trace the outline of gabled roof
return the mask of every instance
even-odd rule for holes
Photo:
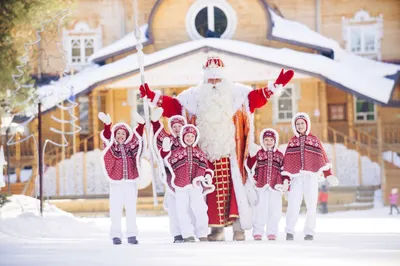
[[[377,61],[358,56],[348,52],[346,50],[342,49],[338,42],[332,39],[326,37],[312,30],[302,23],[285,19],[279,15],[269,7],[267,9],[270,16],[270,27],[268,36],[269,38],[296,45],[311,48],[323,52],[327,52],[331,51],[333,54],[333,60],[340,62],[350,67],[353,67],[359,71],[365,73],[365,75],[373,75],[382,77],[395,78],[398,72],[400,72],[400,65],[391,64]]]
[[[97,51],[89,57],[89,62],[98,63],[104,61],[109,58],[131,51],[134,51],[136,48],[136,37],[133,31],[125,36],[121,39],[109,45],[104,47]],[[149,42],[147,37],[148,23],[140,27],[141,33],[141,39],[140,43],[146,46]]]
[[[156,67],[174,60],[178,60],[186,55],[202,49],[231,54],[271,65],[277,66],[320,78],[328,83],[358,96],[384,105],[388,103],[396,81],[370,73],[375,69],[356,68],[357,62],[351,62],[350,58],[343,61],[332,60],[322,55],[306,53],[284,48],[279,49],[233,40],[211,38],[186,42],[150,54],[146,54],[144,58],[145,69]],[[44,110],[54,107],[56,103],[70,97],[72,90],[74,95],[84,94],[97,86],[126,78],[139,72],[139,68],[136,53],[112,63],[101,66],[93,65],[74,75],[40,88],[40,93],[53,94],[43,103]],[[193,86],[199,81],[195,79]],[[198,62],[199,66],[204,62]],[[133,87],[140,84],[132,84]]]

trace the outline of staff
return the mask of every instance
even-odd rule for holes
[[[138,7],[137,0],[134,0],[133,3],[134,10],[135,26],[134,31],[136,39],[136,43],[137,55],[140,72],[141,83],[143,86],[145,82],[144,71],[144,63],[143,58],[144,54],[142,50],[143,46],[141,42],[141,32],[140,28],[138,24]],[[144,104],[144,109],[146,124],[146,128],[148,141],[148,145],[151,145],[151,128],[149,116],[148,97],[143,98]],[[153,154],[154,153],[150,152],[150,159],[151,169],[152,181],[153,199],[153,203],[156,207],[158,204],[156,189],[155,177],[154,170],[154,165]]]

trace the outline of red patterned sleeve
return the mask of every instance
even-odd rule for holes
[[[170,151],[165,151],[161,149],[160,150],[160,154],[163,159],[166,157],[168,156],[166,155],[168,155],[172,152]]]
[[[263,88],[251,91],[248,96],[250,112],[252,113],[256,110],[255,109],[263,107],[268,101],[272,95],[273,93],[266,87],[264,88]]]
[[[144,132],[144,128],[145,124],[141,124],[139,122],[136,128],[136,132],[142,137]]]
[[[252,157],[249,156],[247,159],[247,165],[249,168],[250,169],[255,165],[256,161],[256,156]]]
[[[324,159],[326,164],[330,163],[329,159],[320,140],[317,138],[318,141],[321,148],[321,150],[323,154]],[[331,175],[332,175],[331,168],[325,171],[323,171],[324,177],[326,178]]]
[[[112,124],[111,123],[108,125],[104,124],[104,128],[103,135],[105,138],[109,140],[111,137],[111,128]]]
[[[162,143],[165,137],[169,137],[169,139],[171,135],[167,133],[164,129],[163,127],[157,136],[156,142],[157,150],[160,150],[162,147]],[[151,121],[153,128],[153,134],[156,134],[160,129],[162,125],[159,121],[153,122],[155,121]]]

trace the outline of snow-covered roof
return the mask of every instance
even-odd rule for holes
[[[212,50],[244,57],[271,65],[285,68],[289,68],[304,74],[313,75],[325,80],[325,81],[357,95],[384,104],[388,103],[395,84],[394,80],[375,75],[366,75],[364,70],[356,69],[353,64],[346,64],[346,62],[332,60],[321,55],[301,52],[285,48],[281,49],[272,48],[234,40],[209,38],[196,40],[176,45],[144,56],[144,64],[147,69],[151,67],[160,67],[162,62],[168,61],[178,58],[185,58],[183,56],[206,47]],[[53,107],[57,101],[66,100],[71,94],[71,87],[73,87],[73,94],[79,94],[98,85],[107,83],[123,79],[138,73],[139,69],[137,54],[132,54],[115,62],[101,66],[93,65],[87,68],[73,76],[40,88],[41,93],[52,94],[44,102],[43,107],[46,109]],[[139,84],[131,84],[131,88],[139,85]],[[204,62],[197,62],[200,65]]]
[[[372,75],[384,77],[385,76],[393,75],[400,71],[400,65],[385,63],[361,57],[353,54],[341,48],[339,43],[316,32],[309,28],[305,25],[296,21],[287,20],[281,17],[270,8],[268,8],[272,22],[272,35],[278,38],[296,42],[298,44],[311,45],[311,46],[329,49],[334,52],[334,60],[356,69],[361,72],[365,73],[366,76]]]
[[[98,62],[106,59],[113,56],[135,49],[136,42],[136,38],[134,32],[134,31],[125,36],[121,39],[109,45],[104,47],[97,51],[89,57],[89,62]],[[141,34],[140,43],[146,43],[148,40],[147,36],[146,38],[146,33],[148,29],[148,23],[140,27]]]

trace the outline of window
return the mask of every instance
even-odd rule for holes
[[[144,118],[145,117],[144,110],[144,104],[143,100],[140,96],[140,94],[139,90],[135,89],[136,90],[130,89],[128,92],[128,100],[129,104],[131,107],[131,125],[136,125],[137,123],[137,121],[135,119],[135,115],[136,111],[138,114]]]
[[[376,117],[375,105],[371,102],[361,99],[357,99],[356,97],[355,102],[355,120],[358,122],[362,122],[375,121]]]
[[[80,134],[89,134],[90,129],[89,124],[89,101],[88,96],[81,96],[83,97],[79,97],[78,101],[79,103],[79,125],[82,129],[81,128]]]
[[[361,54],[366,54],[377,53],[377,33],[372,29],[364,26],[362,27],[353,27],[349,28],[350,36],[350,46],[349,48],[352,53]]]
[[[380,48],[381,44],[381,40],[383,36],[383,16],[381,15],[378,17],[371,17],[368,12],[364,10],[361,10],[357,12],[353,18],[346,18],[342,17],[343,37],[346,42],[346,49],[351,52],[359,55],[374,59],[380,60],[381,58]]]
[[[186,27],[189,35],[192,39],[211,38],[231,38],[233,35],[236,28],[237,18],[234,9],[224,0],[199,0],[192,5],[188,12],[186,19]]]
[[[88,58],[97,50],[101,47],[101,31],[100,27],[95,29],[91,29],[86,23],[79,23],[71,30],[64,30],[63,34],[63,38],[64,48],[68,54],[68,62],[69,66],[77,67],[78,69],[88,63]]]
[[[277,99],[276,100],[275,109],[276,107],[277,121],[280,122],[290,122],[293,116],[294,116],[296,100],[295,90],[291,87],[287,87],[283,92],[281,96]]]
[[[330,104],[328,105],[329,117],[329,121],[345,121],[346,119],[346,105],[344,104]]]

